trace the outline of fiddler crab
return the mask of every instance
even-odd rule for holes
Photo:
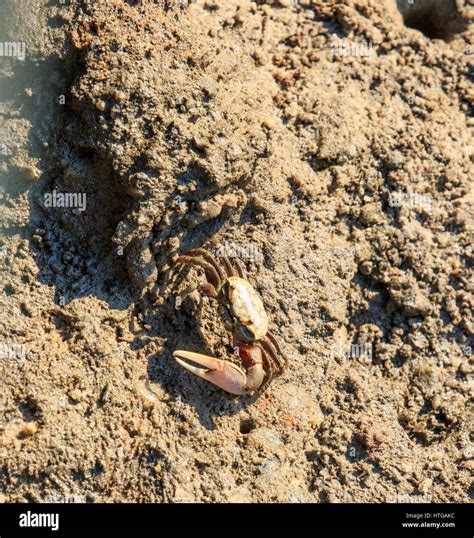
[[[218,302],[218,309],[226,327],[233,334],[233,346],[237,352],[244,369],[229,361],[189,351],[176,350],[173,354],[177,362],[188,371],[210,382],[233,395],[243,395],[264,389],[275,373],[280,374],[286,365],[286,360],[275,337],[268,329],[269,321],[262,302],[256,291],[245,277],[245,271],[241,263],[233,257],[233,264],[226,256],[219,256],[222,267],[211,253],[203,248],[196,248],[177,258],[176,265],[190,264],[203,268],[207,282],[193,284],[185,293],[195,289]],[[192,366],[182,359],[195,363],[201,367]]]

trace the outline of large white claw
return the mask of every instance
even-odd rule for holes
[[[238,395],[242,395],[246,393],[247,378],[245,373],[236,365],[228,361],[223,360],[197,353],[186,351],[177,350],[173,354],[177,363],[192,373],[210,382],[231,394]],[[180,359],[185,359],[195,363],[205,368],[198,368],[189,364]]]

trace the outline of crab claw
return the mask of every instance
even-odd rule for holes
[[[173,354],[177,363],[192,373],[210,382],[231,394],[238,395],[246,394],[249,390],[247,376],[239,367],[230,362],[201,354],[192,352],[177,350]],[[198,368],[189,364],[180,359],[185,359],[195,363],[205,368]]]

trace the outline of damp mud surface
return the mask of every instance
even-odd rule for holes
[[[26,59],[4,54],[0,59],[1,293],[0,340],[0,501],[8,502],[77,500],[83,502],[467,502],[472,500],[473,455],[472,260],[473,97],[474,35],[470,2],[349,0],[249,1],[73,1],[61,7],[42,1],[6,2],[1,42],[26,43]],[[194,267],[170,272],[178,255],[201,245],[213,252],[239,256],[264,303],[289,365],[262,393],[234,398],[176,365],[171,352],[181,349],[232,358],[231,336],[220,318],[214,301],[197,293],[178,295],[204,275]]]

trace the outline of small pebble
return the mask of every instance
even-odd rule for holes
[[[41,174],[41,172],[35,167],[31,166],[26,168],[25,169],[25,177],[30,181],[35,182],[40,178]]]
[[[80,402],[83,398],[83,396],[82,392],[78,389],[73,389],[68,392],[68,396],[76,403]]]
[[[33,435],[37,432],[38,428],[36,424],[33,422],[28,422],[27,421],[20,431],[20,436],[23,437],[29,437]]]
[[[283,442],[278,434],[269,428],[262,427],[253,430],[248,434],[246,435],[245,440],[246,445],[254,449],[261,450],[265,452],[272,453],[277,452],[283,448]]]
[[[261,475],[271,475],[275,473],[278,469],[280,467],[279,463],[276,459],[270,458],[266,458],[268,459],[263,460],[259,467],[259,471]]]
[[[275,128],[275,123],[273,119],[273,118],[268,117],[270,118],[265,118],[262,123],[263,126],[268,129],[271,130]]]

